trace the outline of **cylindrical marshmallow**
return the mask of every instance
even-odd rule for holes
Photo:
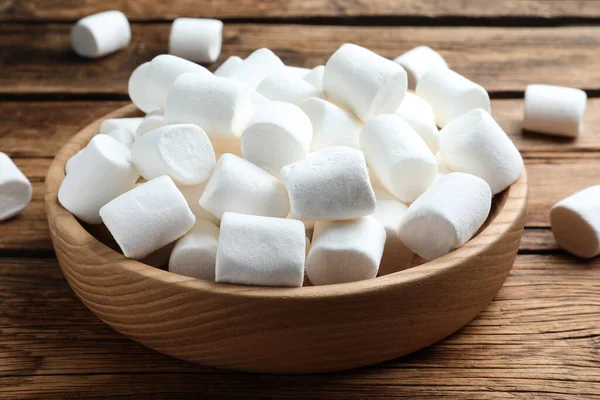
[[[326,64],[323,79],[323,87],[328,97],[333,101],[346,107],[365,123],[376,114],[392,113],[398,109],[407,90],[407,75],[403,68],[398,64],[364,48],[353,44],[344,44],[330,57]]]
[[[231,56],[226,60],[214,71],[214,75],[221,77],[228,78],[242,65],[244,60],[238,56]]]
[[[219,236],[219,228],[215,225],[207,221],[202,220],[198,220],[191,230],[178,240],[170,255],[169,264],[168,268],[170,272],[185,276],[211,281],[215,281],[215,270],[216,258]]]
[[[99,13],[80,19],[73,27],[70,35],[73,49],[79,56],[87,58],[99,58],[126,47],[131,42],[131,31],[127,17],[120,11],[114,10]]]
[[[434,181],[436,176],[437,166],[435,157],[422,139],[409,124],[399,117],[393,114],[386,114],[374,117],[366,123],[360,134],[360,144],[369,165],[379,180],[386,189],[400,200],[406,203],[411,203],[421,195]]]
[[[223,23],[219,20],[213,19],[191,18],[176,18],[173,22],[171,29],[169,40],[169,53],[176,56],[192,61],[203,63],[211,63],[217,60],[221,52]]]
[[[135,136],[138,137],[142,136],[150,131],[168,125],[163,111],[161,110],[156,110],[147,114],[142,121],[135,132]]]
[[[122,144],[128,148],[132,148],[131,147],[135,140],[135,135],[129,129],[123,128],[119,128],[108,132],[104,134],[111,137],[122,143]]]
[[[519,152],[507,135],[490,114],[481,109],[475,109],[455,119],[443,128],[440,134],[440,154],[443,161],[451,171],[468,173],[484,179],[490,185],[493,195],[504,190],[518,178],[523,168],[523,161]]]
[[[451,173],[441,177],[422,195],[410,205],[399,227],[399,236],[403,243],[411,250],[427,261],[441,256],[465,244],[478,230],[483,224],[487,218],[491,208],[492,195],[489,185],[483,180],[473,175],[461,173]]]
[[[24,209],[30,203],[32,196],[32,185],[28,179],[14,163],[9,156],[4,153],[0,152],[0,222],[14,216]]]
[[[205,132],[198,126],[190,124],[181,124],[179,125],[169,125],[155,129],[137,138],[131,149],[131,159],[136,168],[145,179],[150,180],[163,175],[168,175],[179,185],[196,185],[205,182],[209,177],[216,163],[215,154],[211,143]]]
[[[227,212],[223,216],[220,231],[216,261],[216,281],[237,284],[269,286],[286,286],[299,287],[303,284],[306,241],[303,223],[294,219],[277,218],[239,214]]]
[[[311,70],[307,68],[294,66],[288,66],[286,65],[284,69],[287,74],[292,75],[301,79],[305,77]]]
[[[578,136],[583,130],[583,117],[586,106],[587,96],[585,92],[579,89],[564,87],[545,85],[533,84],[527,86],[525,93],[525,101],[523,128],[524,130],[555,135],[574,137]]]
[[[137,129],[143,120],[143,117],[135,117],[131,118],[125,118],[107,119],[102,122],[99,129],[99,133],[104,134],[108,133],[117,129],[126,129],[135,134]]]
[[[439,151],[439,132],[435,122],[434,112],[428,102],[412,93],[407,91],[406,95],[399,108],[395,113],[407,122],[421,137],[429,147],[434,155]]]
[[[290,209],[287,191],[283,183],[267,172],[248,161],[232,154],[224,154],[220,158],[211,177],[210,178],[200,199],[200,205],[218,218],[228,211],[242,214],[257,215],[285,218],[288,214]]]
[[[188,73],[178,77],[169,91],[165,105],[165,116],[169,124],[184,123],[192,123],[200,126],[212,137],[220,139],[234,139],[240,136],[250,120],[253,111],[252,100],[252,91],[245,84],[226,78]]]
[[[136,106],[140,110],[147,113],[160,108],[158,105],[153,103],[146,93],[147,72],[150,66],[150,62],[146,62],[138,66],[132,73],[128,82],[128,93],[131,100]]]
[[[198,185],[186,186],[178,186],[178,188],[181,192],[185,198],[191,210],[195,215],[197,220],[205,220],[210,222],[218,226],[220,224],[220,220],[211,213],[200,206],[199,201],[203,193],[206,186],[206,182]]]
[[[58,199],[62,206],[82,221],[92,224],[98,224],[102,222],[98,211],[110,201],[134,187],[139,175],[130,160],[130,150],[121,143],[109,136],[101,134],[93,137],[89,143],[81,153],[72,168],[66,176],[61,185],[58,194]]]
[[[324,285],[351,282],[375,278],[377,274],[384,249],[386,238],[386,232],[382,225],[375,219],[370,217],[365,217],[347,221],[316,222],[311,245],[306,262],[306,273],[308,278],[313,285]]]
[[[408,75],[408,88],[414,90],[416,87],[419,81],[426,72],[433,68],[438,68],[440,67],[447,68],[448,65],[442,56],[430,47],[426,46],[418,46],[395,58],[394,61],[402,66],[406,71]]]
[[[490,100],[487,91],[482,87],[450,69],[443,67],[438,67],[429,70],[419,81],[416,90],[416,95],[426,100],[431,106],[434,112],[436,124],[441,127],[443,127],[452,120],[476,108],[480,108],[490,113]]]
[[[311,154],[308,159],[284,167],[281,171],[290,199],[292,217],[303,220],[341,220],[361,217],[371,214],[375,209],[376,202],[374,193],[370,183],[364,156],[361,151],[347,147],[341,146],[327,148]]]
[[[294,104],[298,104],[311,97],[318,97],[322,96],[322,92],[303,79],[284,69],[267,76],[257,87],[257,92],[261,94],[271,101],[280,101]]]
[[[68,174],[73,168],[80,156],[83,151],[83,149],[82,149],[69,158],[65,164],[65,174]]]
[[[321,65],[312,69],[309,73],[305,75],[303,79],[319,90],[323,90],[323,77],[325,69],[325,66]]]
[[[278,176],[283,166],[305,159],[308,155],[313,135],[311,122],[308,117],[298,106],[288,103],[272,101],[263,105],[255,112],[249,124],[242,134],[242,153],[245,158],[273,175]]]
[[[284,64],[277,55],[267,48],[262,48],[255,51],[246,58],[240,67],[237,68],[228,78],[245,82],[252,90],[256,90],[256,89],[263,79],[280,69],[284,68]]]
[[[108,203],[100,209],[100,217],[122,250],[124,255],[129,258],[140,259],[158,250],[181,237],[193,227],[196,220],[194,215],[189,208],[185,199],[169,176],[161,176],[145,183],[121,195]]]

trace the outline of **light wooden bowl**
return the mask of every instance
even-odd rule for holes
[[[333,371],[368,365],[395,358],[428,346],[453,333],[473,319],[490,301],[500,289],[514,262],[522,233],[527,199],[527,181],[525,172],[511,187],[495,198],[491,216],[482,231],[463,247],[447,255],[416,267],[367,281],[316,287],[288,288],[266,288],[213,283],[184,277],[129,259],[96,239],[67,211],[58,203],[57,193],[64,176],[64,166],[68,158],[83,147],[98,130],[99,120],[79,132],[57,155],[49,170],[46,181],[46,207],[51,235],[58,260],[71,287],[84,303],[101,319],[121,333],[153,349],[177,358],[215,367],[245,371],[275,373],[301,373]],[[104,117],[116,118],[136,115],[133,106],[127,106]]]

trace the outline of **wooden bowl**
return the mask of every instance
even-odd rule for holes
[[[58,203],[57,193],[64,176],[64,166],[69,157],[82,148],[97,133],[101,119],[85,128],[63,147],[50,167],[46,181],[46,207],[51,235],[58,260],[71,287],[84,303],[101,319],[121,333],[153,349],[177,358],[215,367],[245,371],[275,373],[305,373],[334,371],[372,364],[402,356],[428,346],[453,333],[469,322],[490,302],[502,285],[514,262],[522,233],[527,199],[526,171],[511,187],[496,197],[487,224],[474,239],[456,251],[416,267],[366,281],[325,286],[294,288],[267,288],[214,283],[180,276],[127,258],[96,239],[67,211]],[[116,118],[136,115],[134,106],[126,106],[104,117]]]

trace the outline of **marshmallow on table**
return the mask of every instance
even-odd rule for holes
[[[364,48],[353,44],[344,44],[330,57],[326,64],[323,79],[323,88],[329,99],[346,107],[364,122],[377,114],[392,113],[397,110],[401,103],[407,90],[407,75],[403,68],[398,64]]]
[[[489,113],[481,109],[475,109],[455,119],[443,128],[440,134],[440,154],[443,161],[451,171],[468,173],[484,179],[490,185],[493,195],[504,190],[518,178],[523,168],[523,161],[521,155],[507,135]]]
[[[0,152],[0,222],[14,216],[21,211],[30,203],[32,196],[32,187],[30,182],[27,178],[14,163],[9,156],[4,153]]]
[[[574,137],[578,136],[583,130],[583,117],[587,100],[587,96],[585,92],[579,89],[555,86],[534,84],[536,85],[528,85],[525,92],[525,108],[523,126],[524,130],[561,136]]]
[[[137,129],[143,120],[143,117],[135,117],[131,118],[125,118],[107,119],[102,122],[99,129],[99,133],[104,134],[108,133],[117,129],[126,129],[135,134]]]
[[[146,93],[146,84],[147,72],[150,66],[150,62],[146,62],[138,66],[132,73],[128,82],[128,93],[131,100],[136,106],[137,108],[146,113],[150,112],[161,107],[153,103]]]
[[[434,112],[428,102],[412,93],[407,92],[406,95],[399,108],[395,113],[403,119],[418,133],[428,146],[434,155],[439,149],[439,132],[435,122]]]
[[[365,217],[357,219],[345,221],[316,222],[311,245],[306,261],[306,273],[308,278],[313,285],[324,285],[351,282],[375,278],[377,275],[386,239],[386,232],[382,225],[375,219],[370,217]]]
[[[478,230],[483,224],[487,218],[491,208],[492,195],[489,185],[483,180],[473,175],[462,173],[450,173],[439,178],[428,190],[409,206],[399,227],[399,236],[401,241],[411,250],[427,261],[441,256],[465,244]]]
[[[490,100],[487,91],[482,87],[450,69],[445,67],[438,67],[429,70],[419,81],[416,90],[416,95],[426,100],[431,106],[434,112],[436,124],[441,127],[443,127],[452,120],[460,116],[473,109],[480,108],[490,113]]]
[[[244,84],[227,78],[217,77],[211,75],[207,76],[191,73],[186,73],[178,77],[170,89],[165,104],[165,114],[168,124],[187,123],[192,123],[200,126],[212,137],[220,139],[234,139],[239,137],[251,118],[253,110],[252,101],[252,91]]]
[[[168,125],[163,111],[161,110],[155,110],[150,112],[145,116],[135,132],[135,136],[139,137],[152,130],[158,128]]]
[[[83,150],[61,184],[58,194],[58,199],[62,206],[82,221],[92,224],[98,224],[102,222],[98,211],[110,201],[134,187],[139,175],[130,160],[130,150],[121,143],[109,136],[101,134],[95,136]]]
[[[434,181],[436,176],[437,166],[435,157],[422,139],[409,124],[399,117],[393,114],[377,115],[367,122],[360,133],[360,144],[369,165],[384,187],[386,189],[400,200],[406,203],[414,202]]]
[[[298,106],[288,103],[272,101],[258,108],[242,135],[241,145],[243,157],[274,175],[278,176],[283,166],[305,159],[308,155],[313,135],[311,122],[308,117]]]
[[[214,151],[211,143],[207,135],[199,126],[190,124],[175,124],[155,129],[137,138],[131,149],[131,159],[136,168],[145,179],[150,180],[163,175],[169,175],[178,185],[195,185],[205,182],[211,174],[216,162]]]
[[[271,101],[279,101],[297,104],[311,97],[318,97],[322,96],[322,92],[306,81],[296,75],[292,74],[285,69],[283,69],[268,76],[261,82],[257,88],[257,92]]]
[[[219,228],[212,223],[199,219],[191,230],[178,240],[170,255],[168,271],[185,276],[211,281],[215,281],[215,268],[217,251],[219,236]]]
[[[292,75],[301,79],[302,79],[312,70],[308,68],[307,68],[292,66],[288,66],[286,65],[284,69],[287,74]]]
[[[111,137],[122,143],[122,144],[128,148],[132,148],[131,147],[135,140],[135,135],[129,129],[123,128],[119,128],[105,133],[106,135]]]
[[[285,66],[278,56],[276,55],[270,50],[266,48],[262,48],[255,51],[246,58],[240,67],[237,68],[228,78],[245,82],[252,90],[256,89],[263,79],[280,69],[283,69]]]
[[[281,173],[290,197],[291,213],[292,217],[303,220],[341,220],[361,217],[371,214],[375,209],[376,202],[375,195],[371,186],[363,153],[359,150],[341,146],[327,148],[311,154],[307,160],[301,161],[282,168]]]
[[[214,75],[217,76],[228,78],[242,65],[244,60],[238,56],[231,56],[223,62],[214,72]]]
[[[312,69],[309,73],[305,75],[303,79],[319,90],[323,90],[323,78],[325,66],[321,65]]]
[[[220,231],[216,261],[216,282],[268,286],[286,286],[299,287],[303,284],[306,241],[304,226],[301,222],[293,219],[277,218],[239,214],[228,212],[223,215]]]
[[[213,19],[191,18],[176,18],[173,22],[171,29],[169,40],[169,53],[176,56],[192,61],[204,63],[211,63],[217,60],[221,52],[223,23],[219,20]]]
[[[220,220],[211,213],[200,206],[199,201],[203,193],[206,186],[206,182],[202,184],[189,186],[178,186],[178,188],[183,195],[187,202],[190,209],[195,215],[197,220],[205,220],[212,223],[216,225],[220,225]]]
[[[244,214],[285,218],[290,212],[288,194],[283,183],[267,172],[243,158],[230,154],[224,154],[220,158],[208,182],[200,199],[200,206],[212,213],[216,218],[221,218],[224,213],[229,211]]]
[[[137,259],[143,258],[158,250],[182,236],[192,228],[196,220],[185,199],[171,178],[167,176],[162,176],[151,180],[123,194],[109,202],[100,209],[100,217],[120,247],[126,257]]]
[[[120,11],[114,10],[99,13],[80,19],[73,27],[70,34],[73,50],[80,56],[87,58],[99,58],[126,47],[131,42],[131,31],[127,17]]]
[[[431,48],[427,46],[418,46],[395,58],[394,61],[402,66],[406,71],[408,75],[408,88],[413,90],[416,88],[417,84],[426,72],[433,68],[447,68],[448,65],[441,55]]]

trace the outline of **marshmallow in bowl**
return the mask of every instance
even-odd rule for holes
[[[139,137],[150,131],[167,125],[167,122],[163,110],[155,110],[150,112],[145,116],[135,132],[135,136]]]
[[[215,281],[215,268],[217,251],[219,236],[219,228],[212,223],[204,220],[198,220],[192,229],[177,241],[170,255],[168,267],[168,271],[181,275],[211,281]]]
[[[99,133],[104,134],[108,133],[117,129],[126,129],[133,133],[135,133],[137,129],[144,119],[140,117],[132,117],[130,118],[121,118],[107,119],[102,121],[99,129]]]
[[[285,67],[285,66],[281,59],[270,50],[266,48],[262,48],[255,51],[246,58],[243,62],[228,78],[244,82],[253,90],[257,88],[264,78],[272,74]]]
[[[231,56],[223,62],[214,72],[215,77],[216,76],[228,78],[242,65],[244,60],[238,56]]]
[[[437,153],[439,149],[439,132],[435,122],[434,112],[428,102],[412,93],[407,92],[400,106],[395,113],[410,125],[421,137],[425,142],[433,154]]]
[[[131,100],[136,106],[140,110],[147,113],[160,108],[156,103],[155,105],[146,93],[146,87],[147,73],[150,66],[150,62],[145,62],[133,70],[128,82],[128,93]]]
[[[298,104],[311,97],[322,97],[322,92],[305,80],[290,72],[285,69],[276,72],[266,77],[259,85],[255,91],[271,101],[279,101],[288,102],[294,104]]]
[[[402,66],[406,70],[408,77],[408,88],[414,90],[416,87],[420,79],[431,69],[440,67],[447,69],[448,65],[442,56],[430,47],[426,46],[419,46],[410,50],[395,58],[394,61]]]

